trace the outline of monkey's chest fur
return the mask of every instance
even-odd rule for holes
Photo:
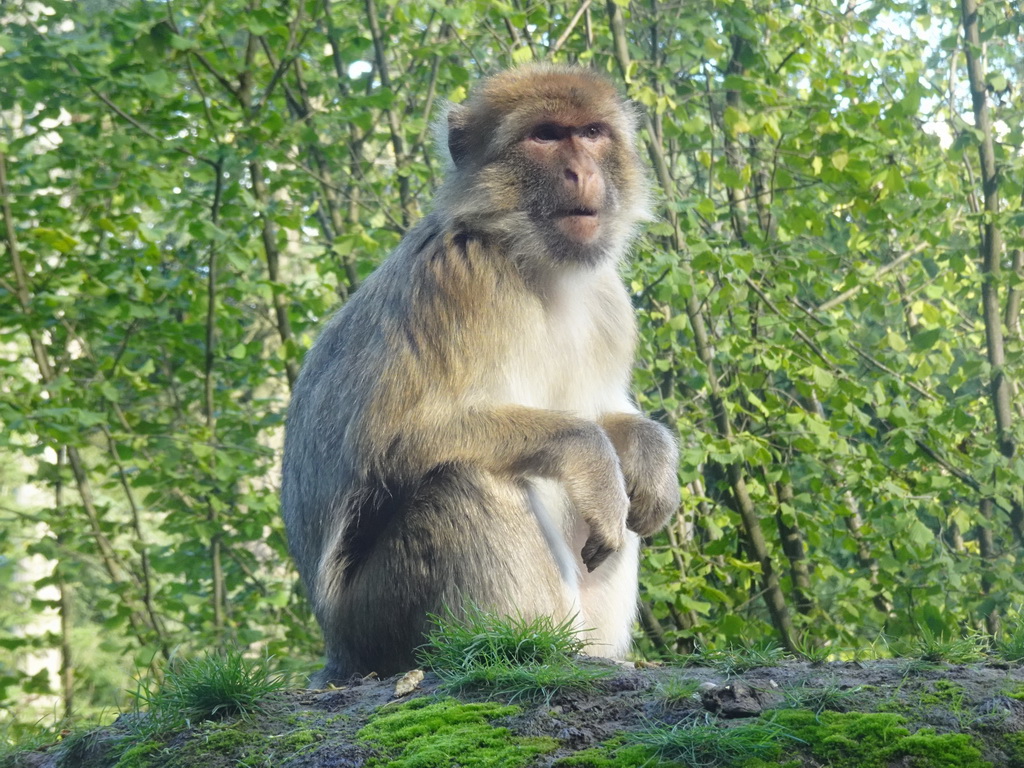
[[[495,401],[568,412],[593,421],[606,412],[630,409],[627,393],[633,354],[635,333],[632,311],[614,269],[609,266],[598,271],[586,270],[568,272],[554,279],[546,294],[524,302],[514,331],[506,335],[501,357],[496,359],[490,372],[481,372],[480,395]]]

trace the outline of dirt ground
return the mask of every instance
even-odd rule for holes
[[[517,702],[514,710],[501,706],[508,702],[481,694],[465,695],[434,720],[414,720],[393,744],[367,737],[366,724],[387,714],[411,709],[407,702],[423,698],[419,712],[427,716],[429,703],[446,699],[435,676],[428,673],[409,695],[394,696],[400,678],[354,680],[340,689],[282,693],[261,716],[200,724],[175,734],[134,744],[130,716],[79,739],[0,759],[0,768],[227,768],[361,768],[365,766],[404,766],[426,768],[470,766],[571,766],[688,765],[676,755],[622,751],[623,736],[653,727],[669,730],[699,724],[727,731],[744,725],[772,723],[778,711],[811,712],[810,722],[828,724],[827,745],[796,738],[775,755],[708,758],[704,765],[880,768],[1024,768],[1024,667],[1003,663],[952,665],[899,659],[816,664],[793,662],[741,671],[678,665],[652,666],[608,665],[609,676],[591,692],[558,691],[546,702]],[[886,749],[857,757],[874,736],[861,730],[844,745],[839,727],[849,713],[884,713],[887,730],[878,743]],[[472,729],[469,744],[459,740],[459,729]]]

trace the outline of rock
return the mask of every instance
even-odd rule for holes
[[[400,698],[409,694],[418,689],[425,676],[424,670],[419,669],[408,671],[397,683],[394,690],[394,698]]]
[[[704,707],[710,712],[727,718],[748,717],[754,717],[760,714],[764,708],[764,698],[760,691],[742,683],[736,682],[721,686],[712,686],[701,691],[701,701]]]

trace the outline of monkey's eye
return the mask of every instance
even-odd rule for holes
[[[532,140],[545,142],[552,141],[557,141],[561,139],[564,132],[556,125],[548,123],[535,126],[529,135]]]
[[[591,140],[594,140],[606,135],[606,131],[605,127],[599,124],[591,124],[581,129],[580,133],[581,137]]]

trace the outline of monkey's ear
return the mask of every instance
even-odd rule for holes
[[[447,145],[451,159],[456,168],[461,168],[464,164],[470,149],[470,139],[467,125],[469,114],[469,109],[461,105],[451,105],[447,114]]]

